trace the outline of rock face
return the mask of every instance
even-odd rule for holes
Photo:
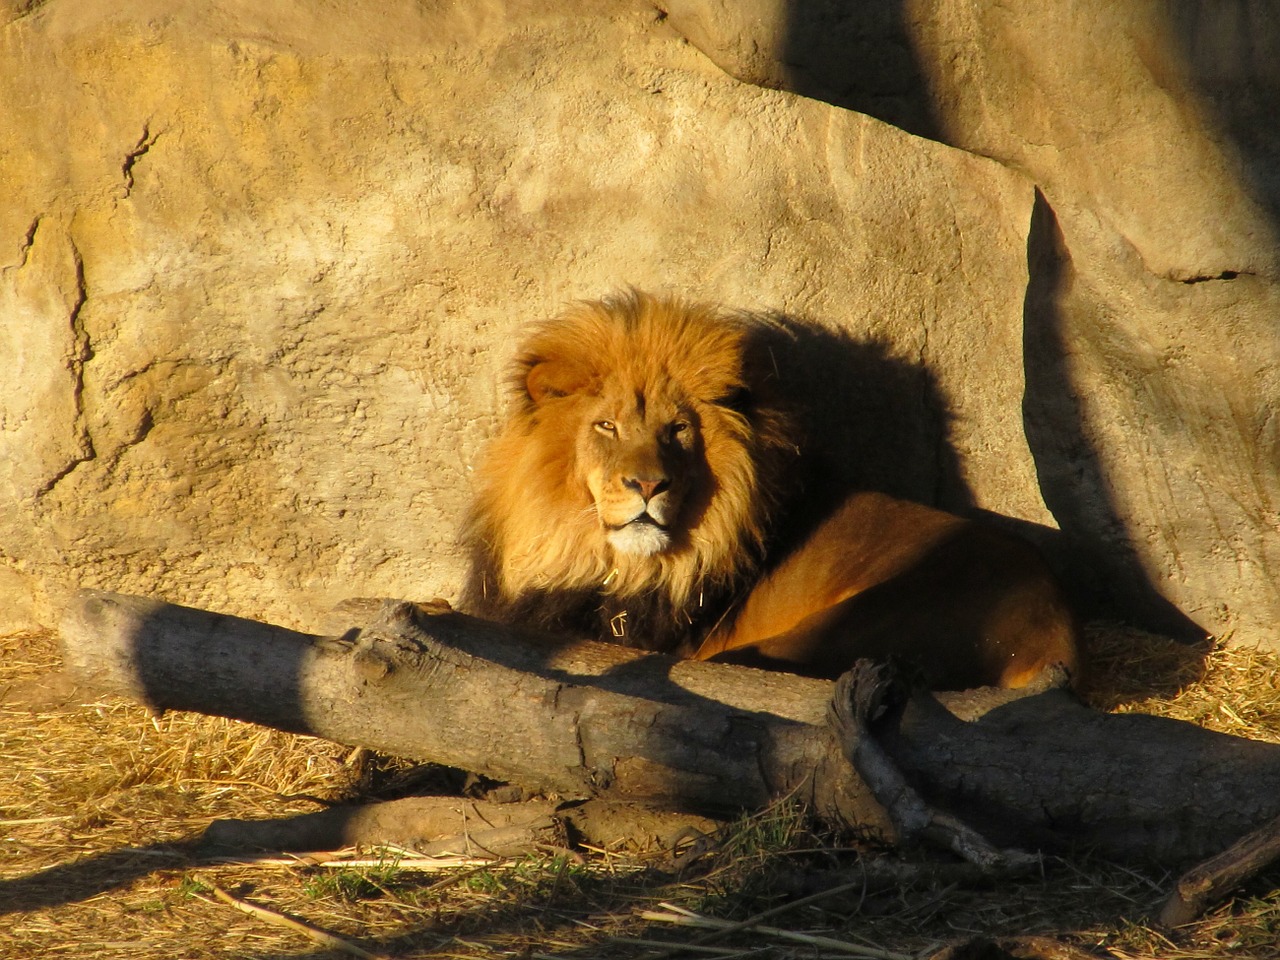
[[[858,51],[891,50],[879,93],[825,78],[816,54],[801,84],[776,64],[796,14],[712,2],[672,4],[667,18],[642,3],[480,3],[439,10],[410,0],[350,4],[53,0],[0,7],[0,88],[0,356],[0,630],[51,622],[58,588],[86,584],[304,626],[344,596],[457,597],[466,561],[458,540],[471,466],[500,413],[508,358],[523,326],[569,301],[629,285],[792,315],[816,330],[779,369],[822,406],[824,425],[805,442],[838,462],[852,480],[953,508],[986,510],[1023,521],[1094,596],[1137,618],[1187,616],[1206,629],[1277,641],[1277,520],[1277,259],[1268,202],[1249,189],[1269,152],[1265,142],[1238,148],[1222,130],[1177,125],[1202,102],[1169,82],[1182,60],[1162,31],[1099,90],[1090,38],[1066,27],[1084,4],[1054,3],[1024,23],[996,23],[983,4],[952,1],[936,21],[887,7]],[[1116,91],[1145,68],[1166,101],[1159,117]],[[832,103],[733,79],[720,66],[746,79],[823,95]],[[923,138],[849,108],[874,109]],[[1231,90],[1254,88],[1245,69]],[[1016,84],[1035,77],[1033,99]]]

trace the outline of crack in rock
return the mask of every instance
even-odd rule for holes
[[[1217,274],[1209,275],[1195,275],[1175,278],[1182,283],[1188,285],[1214,281],[1229,281],[1234,280],[1246,272],[1233,270],[1225,270]]]
[[[67,368],[73,378],[72,395],[74,407],[74,418],[72,429],[78,448],[67,463],[54,473],[37,491],[37,498],[47,495],[80,465],[96,458],[96,450],[85,419],[84,398],[84,366],[94,356],[90,339],[83,320],[83,310],[89,298],[83,258],[74,241],[69,238],[75,277],[75,294],[68,315],[72,336],[72,345],[67,358]],[[32,226],[29,236],[33,239],[38,222]]]
[[[26,266],[43,218],[42,215],[37,215],[30,224],[19,247],[19,258],[17,263],[9,269],[21,270]]]
[[[138,161],[147,154],[158,138],[158,134],[153,134],[150,130],[149,123],[144,123],[142,135],[132,148],[126,153],[121,166],[124,182],[124,190],[120,198],[125,199],[130,197],[135,184],[134,169]]]

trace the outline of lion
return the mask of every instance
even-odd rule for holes
[[[1078,671],[1077,627],[1060,588],[1034,547],[989,525],[873,491],[853,491],[808,533],[788,526],[796,501],[790,486],[804,459],[794,416],[769,354],[769,321],[708,305],[632,292],[581,303],[531,331],[519,352],[512,386],[514,408],[480,462],[469,528],[475,556],[467,606],[483,616],[565,637],[598,639],[681,656],[835,678],[860,658],[906,663],[933,689],[1027,686],[1054,665]]]

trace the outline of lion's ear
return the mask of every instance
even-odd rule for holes
[[[587,391],[592,381],[591,372],[574,363],[560,359],[534,361],[529,367],[525,379],[525,388],[529,397],[536,406],[547,400]]]

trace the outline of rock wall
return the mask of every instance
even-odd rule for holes
[[[1085,188],[1107,178],[1056,150],[1052,169],[992,146],[1022,122],[1002,105],[979,137],[920,137],[849,107],[733,79],[733,59],[688,25],[694,15],[758,51],[783,50],[785,36],[750,33],[786,17],[724,24],[734,5],[672,5],[669,18],[643,3],[479,3],[453,6],[355,0],[350,4],[54,0],[0,8],[0,318],[0,630],[51,622],[61,586],[86,584],[304,626],[347,595],[456,596],[465,563],[458,541],[470,467],[501,410],[501,381],[521,326],[566,302],[632,284],[810,320],[842,346],[817,377],[793,376],[829,402],[830,448],[860,480],[947,506],[988,510],[1027,522],[1064,564],[1101,574],[1082,588],[1138,616],[1166,615],[1169,599],[1205,628],[1276,640],[1275,423],[1275,250],[1264,209],[1220,163],[1222,139],[1152,153],[1153,171],[1102,196]],[[1190,222],[1128,240],[1177,205],[1131,207],[1165,160],[1236,194],[1230,217],[1201,232]],[[957,48],[995,73],[1026,68],[982,58],[983,35],[970,31]],[[923,59],[911,66],[919,85],[965,87]],[[883,27],[906,31],[912,17],[899,11]]]

